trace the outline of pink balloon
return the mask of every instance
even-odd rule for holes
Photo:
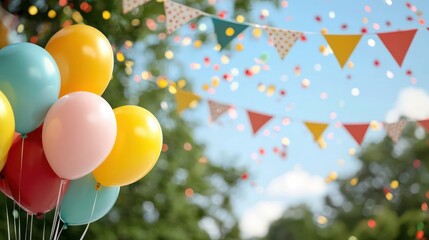
[[[88,92],[73,92],[62,97],[54,103],[48,112],[45,119],[42,137],[45,154],[50,165],[56,174],[63,179],[72,180],[82,177],[90,173],[104,161],[112,149],[116,138],[117,127],[114,112],[108,103],[101,97],[95,94]]]

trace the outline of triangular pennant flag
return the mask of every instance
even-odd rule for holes
[[[399,139],[406,124],[406,120],[402,119],[397,122],[393,123],[384,123],[384,127],[386,130],[388,135],[395,144]]]
[[[201,99],[201,97],[191,92],[184,91],[180,90],[179,89],[175,95],[175,96],[177,104],[177,111],[180,113],[185,110],[189,108],[194,107],[198,104]]]
[[[314,139],[314,141],[318,142],[321,137],[323,133],[328,126],[328,124],[327,123],[323,123],[307,122],[303,122],[312,134]]]
[[[263,126],[270,120],[271,120],[273,116],[259,113],[251,111],[248,110],[247,112],[251,125],[253,133],[254,134],[256,134],[260,129]]]
[[[417,29],[412,29],[414,30],[400,31],[393,32],[379,33],[377,34],[385,46],[391,54],[398,64],[400,67],[406,55],[410,45],[417,31]]]
[[[202,15],[202,12],[196,9],[177,3],[168,0],[164,0],[164,6],[166,17],[167,33],[170,34],[176,30],[190,21]]]
[[[132,10],[152,0],[122,0],[122,6],[124,15],[126,13],[127,13]]]
[[[9,35],[7,27],[3,25],[3,24],[0,20],[0,48],[2,48],[8,45],[9,43]]]
[[[12,29],[16,29],[18,25],[19,21],[18,17],[13,15],[6,10],[1,7],[1,4],[0,6],[0,48],[2,48],[6,46],[10,43],[9,38],[9,33]]]
[[[236,37],[249,26],[245,25],[226,21],[216,18],[212,18],[213,23],[218,42],[219,43],[221,47],[220,49],[222,49],[226,46]]]
[[[360,35],[324,35],[325,38],[337,59],[341,67],[344,67],[345,64],[359,42],[362,36],[362,34],[358,34]]]
[[[369,123],[363,123],[361,124],[343,124],[344,127],[355,140],[360,146],[366,134],[366,133],[369,126]]]
[[[222,115],[226,112],[227,112],[230,107],[231,106],[223,104],[210,100],[209,99],[208,104],[209,104],[210,116],[211,121],[215,121]]]
[[[282,60],[284,58],[295,43],[301,37],[303,33],[301,32],[292,31],[288,30],[280,29],[269,27],[267,27],[266,30],[269,36],[272,40]]]
[[[429,132],[429,119],[427,119],[425,120],[416,121],[428,132]]]

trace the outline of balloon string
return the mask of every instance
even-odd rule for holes
[[[21,228],[20,213],[20,209],[17,210],[18,218],[18,239],[21,240]]]
[[[55,230],[56,228],[54,237],[53,239],[55,239],[53,240],[57,239],[57,235],[59,230],[60,222],[62,222],[58,219],[56,226]]]
[[[31,215],[31,220],[30,229],[29,240],[33,239],[32,238],[32,234],[33,224],[33,215]]]
[[[60,185],[58,194],[56,207],[53,221],[50,235],[49,239],[52,240],[54,235],[54,231],[56,230],[56,226],[58,218],[60,206],[60,202],[62,189],[64,184],[65,184],[65,179],[61,180],[61,184]]]
[[[96,190],[95,198],[94,201],[90,217],[90,219],[92,218],[94,213],[97,199],[98,193],[99,190]],[[88,221],[88,223],[80,239],[81,240],[83,240],[89,228],[90,223]]]
[[[23,159],[24,155],[24,144],[26,136],[27,135],[22,135],[21,153],[20,166],[19,184],[18,199],[18,204],[21,204],[21,192],[22,174]],[[18,235],[19,233],[19,240],[21,240],[21,225],[20,216],[20,212],[18,212],[18,216],[19,230]]]
[[[26,218],[25,231],[25,235],[24,240],[27,240],[28,224],[29,222],[29,215],[27,212]]]
[[[9,219],[8,208],[7,199],[6,195],[4,196],[5,200],[6,215],[7,225],[7,230],[8,240],[10,240],[10,224]],[[5,183],[3,180],[3,189],[5,189]]]
[[[45,235],[46,223],[45,225],[46,221],[46,215],[44,215],[43,218],[43,228],[42,239],[45,240]]]
[[[17,226],[16,222],[16,218],[15,216],[16,210],[16,204],[14,200],[13,212],[12,210],[12,216],[14,220],[14,234],[15,240],[17,240],[17,233],[16,224]]]
[[[59,232],[58,237],[57,236],[56,240],[59,240],[60,237],[62,232],[63,232],[64,229],[67,229],[67,225],[65,223],[61,228]]]

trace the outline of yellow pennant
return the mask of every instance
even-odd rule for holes
[[[324,35],[325,38],[331,48],[337,59],[342,68],[343,68],[345,64],[359,42],[362,36],[362,34],[358,34],[360,35]]]
[[[323,133],[328,126],[328,124],[326,123],[307,122],[306,122],[304,122],[304,123],[309,130],[312,134],[314,139],[314,141],[318,142],[319,141],[324,141],[320,139]]]
[[[0,48],[2,48],[8,45],[9,44],[8,35],[8,30],[6,26],[4,26],[4,25],[0,20]]]
[[[176,94],[175,94],[177,105],[177,111],[180,113],[185,110],[189,108],[194,108],[198,104],[201,99],[201,97],[191,92],[186,91],[178,90]]]

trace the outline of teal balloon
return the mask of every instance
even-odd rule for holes
[[[87,224],[96,221],[106,215],[114,205],[118,197],[119,193],[120,187],[109,187],[101,186],[101,189],[97,190],[97,182],[91,173],[81,178],[71,181],[63,200],[60,212],[60,217],[63,222],[69,226]],[[95,207],[93,206],[95,201]]]
[[[58,98],[61,83],[59,70],[55,61],[49,53],[44,49],[34,44],[22,43],[12,44],[0,49],[0,89],[7,97],[14,111],[15,119],[16,131],[25,134],[32,131],[41,125],[50,107]]]

